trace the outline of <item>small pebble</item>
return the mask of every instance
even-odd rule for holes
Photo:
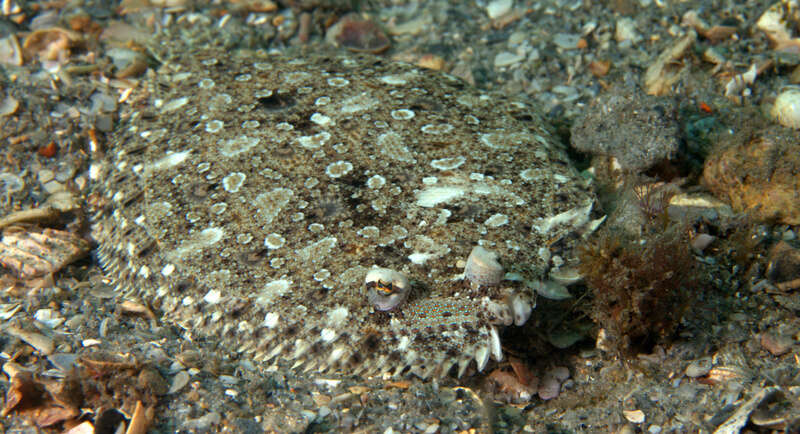
[[[58,211],[65,212],[73,211],[79,207],[78,201],[74,194],[66,190],[62,190],[56,192],[47,198],[45,204],[50,207]]]
[[[4,100],[0,101],[0,116],[6,116],[13,115],[17,110],[19,106],[19,102],[14,98],[8,95]]]
[[[147,349],[146,355],[145,357],[150,361],[160,364],[165,364],[169,363],[170,359],[166,352],[163,348],[159,347],[152,347]]]
[[[52,194],[65,190],[64,184],[54,180],[53,180],[46,183],[44,183],[42,187],[43,187],[44,191],[48,193],[48,194]]]
[[[52,354],[55,349],[55,343],[53,339],[40,333],[26,330],[14,326],[10,326],[6,328],[7,333],[24,341],[46,356]]]
[[[555,398],[559,396],[560,390],[561,385],[558,379],[551,375],[546,374],[542,380],[538,390],[538,396],[543,400],[549,400]]]
[[[432,425],[428,425],[426,429],[423,432],[423,434],[433,434],[437,432],[438,432],[440,425],[438,424],[430,424]]]
[[[636,429],[632,426],[628,424],[627,424],[623,426],[615,433],[618,434],[634,434],[636,433]]]
[[[773,107],[770,114],[782,125],[790,128],[799,129],[800,127],[800,89],[792,88],[781,93],[776,99]]]
[[[580,35],[572,34],[556,33],[552,40],[557,47],[561,49],[568,50],[577,49],[579,45],[581,39]]]
[[[800,278],[800,250],[789,243],[781,241],[770,248],[766,273],[766,277],[772,283],[778,285],[784,282],[789,282]]]
[[[95,430],[93,425],[90,421],[86,421],[66,431],[65,430],[65,434],[94,434]]]
[[[170,394],[175,393],[179,391],[188,384],[189,380],[190,380],[190,376],[187,371],[179,371],[173,378],[169,389],[167,393]]]
[[[38,309],[34,315],[34,319],[40,324],[45,326],[50,329],[54,329],[60,325],[65,321],[58,312],[51,309]]]
[[[703,252],[715,239],[715,237],[708,234],[702,233],[697,235],[692,239],[691,244],[692,249],[697,252]]]
[[[79,314],[72,317],[65,322],[65,326],[70,330],[73,331],[80,327],[86,323],[86,316],[82,314]]]
[[[58,369],[63,372],[68,372],[75,367],[78,357],[76,354],[68,353],[57,353],[51,355],[47,357],[48,361],[54,365]]]
[[[354,52],[367,52],[377,54],[382,52],[389,48],[391,44],[387,36],[377,24],[370,20],[362,18],[360,15],[353,13],[343,17],[335,24],[329,28],[326,34],[326,41],[339,47],[343,47]]]
[[[495,19],[504,15],[510,12],[513,6],[513,0],[494,0],[487,5],[486,8],[489,18]]]
[[[543,297],[552,300],[564,300],[572,297],[572,296],[566,286],[554,280],[548,280],[546,281],[534,281],[531,285],[536,292]]]
[[[508,44],[513,46],[519,44],[523,42],[527,39],[529,35],[525,32],[521,31],[516,31],[510,35],[508,40]]]
[[[2,39],[0,39],[0,63],[15,66],[22,66],[23,60],[22,51],[15,36],[12,35]]]
[[[616,24],[615,36],[615,40],[620,43],[627,42],[632,44],[638,42],[641,38],[636,29],[634,20],[626,17],[618,20]]]
[[[157,395],[161,395],[166,394],[169,388],[166,381],[156,369],[152,368],[144,368],[139,374],[137,378],[137,383],[140,388],[147,390]]]
[[[235,377],[228,375],[220,375],[219,377],[220,381],[226,384],[231,385],[237,384],[239,380]]]
[[[445,69],[446,63],[444,59],[438,56],[431,54],[428,54],[421,56],[417,63],[420,66],[425,68],[440,71]]]
[[[639,424],[645,422],[645,415],[643,411],[638,409],[636,410],[624,410],[623,413],[624,416],[629,422]]]
[[[499,52],[495,57],[494,61],[494,65],[496,68],[503,67],[515,64],[520,62],[525,59],[524,54],[517,53],[503,52]]]
[[[23,180],[19,176],[9,173],[0,173],[0,193],[7,194],[14,193],[23,189],[25,184]]]
[[[548,372],[548,374],[556,378],[558,381],[563,383],[565,381],[570,377],[570,373],[568,368],[563,366],[558,366],[560,367],[555,367]]]
[[[793,343],[791,337],[773,334],[774,333],[762,333],[760,339],[761,346],[775,356],[779,356],[785,354],[790,350]]]
[[[93,94],[90,98],[92,105],[90,112],[94,114],[95,113],[103,112],[110,113],[116,112],[117,108],[117,99],[113,96],[98,92]]]
[[[75,173],[76,169],[74,165],[70,162],[65,161],[58,164],[57,169],[55,173],[55,179],[61,182],[66,182],[72,178]]]
[[[112,117],[105,114],[98,114],[94,120],[94,127],[98,130],[104,132],[110,132],[113,128],[114,124],[114,120]]]
[[[205,415],[195,419],[190,419],[183,423],[182,428],[186,430],[192,431],[203,432],[210,430],[214,426],[219,424],[221,420],[221,415],[216,412],[212,412]]]
[[[686,369],[686,375],[691,378],[696,378],[701,377],[707,375],[713,366],[711,358],[706,357],[694,361],[689,364]]]

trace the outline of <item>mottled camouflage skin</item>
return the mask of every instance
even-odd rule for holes
[[[593,200],[535,110],[524,104],[484,94],[453,77],[370,56],[312,55],[300,58],[224,53],[193,53],[162,66],[158,74],[138,90],[104,158],[95,166],[96,189],[104,202],[93,221],[101,262],[123,293],[145,298],[193,336],[207,337],[229,354],[249,357],[266,365],[288,363],[299,369],[347,373],[440,375],[464,372],[473,359],[481,370],[490,356],[502,357],[496,328],[514,322],[508,304],[513,298],[529,302],[533,295],[528,283],[545,278],[551,255],[559,254],[555,242],[582,224]],[[389,312],[377,312],[367,300],[363,276],[376,264],[408,275],[412,290],[406,303]],[[462,279],[464,261],[477,243],[496,253],[509,275],[498,287],[473,287]]]

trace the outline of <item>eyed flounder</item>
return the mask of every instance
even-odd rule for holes
[[[184,328],[186,334],[206,339],[232,358],[248,357],[267,366],[282,364],[298,369],[328,372],[433,376],[463,373],[472,364],[482,370],[489,358],[502,359],[498,327],[524,322],[533,296],[532,283],[545,277],[562,239],[585,223],[593,199],[541,118],[531,106],[481,92],[453,77],[376,57],[318,53],[294,58],[262,54],[200,52],[167,62],[131,97],[107,153],[92,168],[100,204],[92,220],[100,261],[123,295],[142,297],[160,310],[164,318]],[[375,265],[406,275],[411,289],[403,303],[390,310],[377,309],[367,298],[364,278]],[[477,244],[492,252],[507,273],[499,285],[473,285],[463,278],[464,261]]]

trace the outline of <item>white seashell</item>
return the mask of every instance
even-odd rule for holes
[[[479,372],[483,371],[489,359],[490,352],[488,346],[482,346],[477,349],[475,355],[475,359],[477,364],[477,368]]]
[[[771,115],[782,125],[791,128],[800,129],[800,89],[793,88],[782,92],[777,98],[771,110]]]
[[[576,268],[568,267],[559,267],[561,268],[551,269],[549,274],[551,280],[561,285],[568,286],[579,282],[584,278]]]
[[[480,246],[476,246],[472,250],[467,260],[465,268],[465,277],[473,284],[479,286],[495,286],[499,284],[505,274],[503,269],[497,260],[497,254],[486,249]]]
[[[501,361],[503,357],[502,349],[500,340],[499,335],[495,327],[491,327],[490,332],[490,339],[489,346],[492,357],[497,361]]]
[[[373,268],[368,271],[365,280],[368,300],[378,311],[388,311],[393,309],[403,302],[407,297],[410,291],[410,285],[408,280],[405,275],[392,269],[384,268]]]
[[[532,281],[528,283],[528,286],[535,290],[537,294],[538,294],[545,298],[553,300],[564,300],[572,297],[567,288],[563,285],[553,280],[548,280],[544,281]]]

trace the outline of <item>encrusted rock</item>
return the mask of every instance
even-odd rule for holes
[[[326,33],[326,40],[330,43],[338,47],[342,47],[355,52],[367,52],[376,54],[387,50],[390,46],[390,41],[379,25],[370,19],[366,19],[355,13],[351,13],[343,17],[335,24],[328,29]]]
[[[245,53],[197,52],[184,59],[167,59],[153,82],[147,83],[128,100],[132,103],[104,158],[95,163],[92,173],[101,205],[93,217],[99,259],[122,293],[141,296],[192,335],[213,336],[226,354],[238,353],[264,363],[287,363],[298,369],[360,373],[443,375],[456,365],[461,375],[473,361],[482,370],[490,357],[502,359],[498,328],[525,319],[530,308],[506,300],[533,300],[533,293],[524,283],[545,277],[548,256],[570,257],[571,234],[587,222],[593,199],[571,166],[563,147],[553,138],[534,107],[479,92],[455,78],[379,58],[320,54],[296,58]],[[458,264],[480,240],[523,279],[465,292]],[[413,289],[407,301],[391,311],[377,312],[364,293],[365,274],[375,265],[406,274]],[[538,254],[550,246],[552,255]]]
[[[793,88],[782,92],[776,99],[770,113],[781,125],[791,128],[800,129],[800,89]]]
[[[704,168],[703,182],[715,195],[728,200],[733,209],[739,212],[747,212],[757,219],[793,225],[800,224],[800,199],[796,193],[800,188],[800,157],[797,151],[797,134],[788,129],[776,126],[763,130],[753,137],[726,145],[718,157],[708,159]]]
[[[696,378],[704,376],[708,374],[713,366],[712,358],[705,357],[700,359],[692,361],[687,367],[685,372],[688,377],[692,378]]]
[[[761,346],[775,356],[780,356],[788,352],[791,348],[793,344],[793,339],[788,336],[768,332],[766,333],[762,333],[760,337],[760,342]]]
[[[784,241],[780,241],[770,248],[766,272],[766,276],[772,283],[780,285],[787,282],[800,280],[800,249],[796,248]]]

